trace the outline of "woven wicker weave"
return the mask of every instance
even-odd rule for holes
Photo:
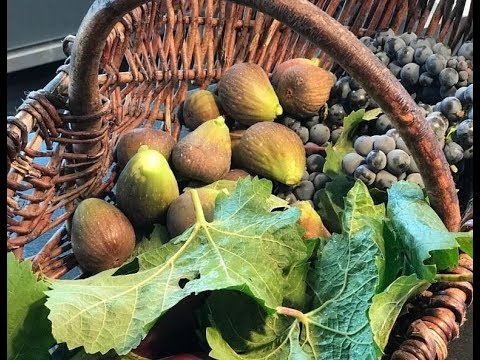
[[[340,66],[355,77],[380,106],[390,115],[415,156],[425,178],[427,188],[440,202],[433,205],[451,231],[458,231],[460,224],[458,200],[447,163],[411,98],[384,66],[372,60],[373,56],[354,36],[371,35],[379,29],[392,28],[395,32],[412,31],[420,35],[434,37],[455,49],[462,42],[473,37],[472,5],[463,19],[466,0],[441,0],[432,15],[433,0],[353,0],[278,1],[164,0],[158,1],[126,0],[99,0],[92,5],[75,37],[69,35],[64,42],[64,52],[71,57],[44,89],[30,93],[14,117],[8,117],[7,152],[7,249],[22,259],[24,247],[46,234],[54,233],[40,252],[33,257],[34,269],[52,278],[59,278],[77,265],[68,238],[68,221],[80,199],[88,197],[109,198],[117,176],[112,152],[121,133],[132,128],[158,126],[178,138],[182,127],[175,113],[192,83],[204,88],[218,81],[227,68],[237,62],[255,62],[269,72],[279,63],[294,57],[318,57],[322,67],[334,70]],[[446,321],[446,329],[439,330],[427,320],[410,321],[409,341],[418,340],[417,327],[430,326],[431,332],[442,332],[423,341],[431,346],[429,359],[444,359],[447,344],[457,333],[473,294],[471,283],[436,284],[420,302],[412,303],[418,310],[416,319],[429,315]],[[473,272],[471,258],[462,255],[460,265],[453,272]],[[401,359],[402,346],[414,345],[396,342],[393,349]],[[427,135],[415,143],[406,141],[422,131]],[[452,306],[444,299],[449,296],[457,302]]]

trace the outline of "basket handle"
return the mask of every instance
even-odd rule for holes
[[[415,161],[419,166],[431,203],[450,231],[458,231],[460,223],[459,202],[450,169],[442,150],[432,131],[427,124],[422,113],[412,98],[385,66],[346,28],[315,5],[306,0],[230,0],[236,3],[248,6],[264,13],[284,23],[322,49],[353,77],[354,77],[390,118],[411,151]],[[146,0],[96,0],[91,6],[80,26],[72,48],[69,91],[70,109],[73,115],[88,115],[101,108],[98,83],[98,70],[102,53],[107,36],[123,15],[148,1]]]

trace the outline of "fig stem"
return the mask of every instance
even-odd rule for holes
[[[280,306],[276,307],[276,312],[279,314],[293,317],[305,324],[309,324],[309,320],[307,316],[302,312],[298,310],[292,308]]]
[[[434,279],[438,282],[469,282],[473,283],[473,274],[436,274]]]
[[[203,210],[199,196],[197,190],[193,189],[189,189],[191,195],[194,207],[196,218],[197,225],[198,224],[203,225],[207,223]]]

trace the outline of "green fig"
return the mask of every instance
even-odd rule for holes
[[[239,142],[235,148],[234,158],[241,163],[241,167],[252,173],[274,180],[287,185],[292,185],[298,183],[302,178],[306,164],[306,156],[304,146],[297,134],[285,126],[277,123],[269,122],[261,122],[253,125],[244,132]]]
[[[259,65],[251,63],[238,63],[229,68],[222,77],[218,85],[218,94],[220,102],[227,115],[234,119],[239,123],[249,126],[257,122],[272,121],[283,112],[276,94],[265,72]]]
[[[206,121],[217,118],[221,115],[217,96],[207,90],[198,90],[188,95],[183,105],[183,120],[186,126],[191,130],[195,129]]]
[[[151,150],[144,146],[142,146],[136,155],[131,158],[124,169],[121,173],[117,182],[116,194],[116,198],[118,206],[125,214],[134,226],[141,226],[152,225],[160,220],[167,210],[169,206],[179,195],[179,191],[177,181],[164,156],[159,152],[155,150]]]
[[[229,171],[231,162],[231,144],[229,130],[225,123],[225,119],[221,116],[215,119],[211,120],[204,123],[180,140],[178,142],[173,149],[172,154],[172,163],[174,168],[183,176],[206,183],[210,183],[220,179]]]

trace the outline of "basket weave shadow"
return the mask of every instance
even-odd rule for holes
[[[339,68],[341,53],[317,45],[327,40],[311,41],[322,30],[297,23],[295,17],[311,10],[307,1],[266,1],[244,0],[235,2],[212,0],[117,1],[112,3],[99,0],[94,3],[83,21],[76,38],[69,35],[64,42],[64,52],[71,56],[44,89],[30,93],[15,115],[7,118],[7,249],[23,259],[24,247],[50,236],[45,246],[33,257],[34,269],[52,278],[60,278],[77,265],[68,238],[69,220],[80,200],[87,197],[111,198],[117,175],[113,158],[113,149],[120,135],[130,129],[138,127],[160,127],[178,139],[182,127],[176,113],[191,84],[205,88],[219,80],[224,72],[236,62],[255,62],[270,73],[277,64],[294,57],[318,57],[322,67],[334,70]],[[396,32],[411,31],[420,36],[433,37],[455,49],[464,41],[473,38],[472,4],[466,17],[462,17],[467,0],[441,0],[433,12],[434,0],[369,0],[361,1],[320,0],[313,3],[357,36],[372,35],[379,29],[391,28]],[[411,359],[404,353],[413,347],[428,359],[445,359],[446,344],[456,336],[474,294],[471,283],[438,283],[411,304],[415,316],[398,321],[406,336],[391,340],[392,359]],[[410,122],[424,126],[423,121],[417,121],[412,99],[388,97],[399,85],[387,84],[388,80],[379,81],[378,86],[386,86],[385,94],[367,85],[372,79],[363,78],[354,64],[342,66],[361,81],[385,111],[389,105],[403,131],[419,131],[405,125]],[[472,259],[462,253],[459,266],[452,273],[472,273],[473,269]],[[443,220],[454,217],[448,225],[458,231],[459,215],[446,212]],[[433,169],[434,161],[426,156],[419,164]],[[352,56],[356,56],[355,51],[369,51],[352,42]],[[437,186],[443,189],[449,187],[448,178]],[[372,76],[378,76],[377,64],[372,64]],[[439,155],[426,141],[426,151]],[[93,61],[97,52],[101,54],[99,66]]]

